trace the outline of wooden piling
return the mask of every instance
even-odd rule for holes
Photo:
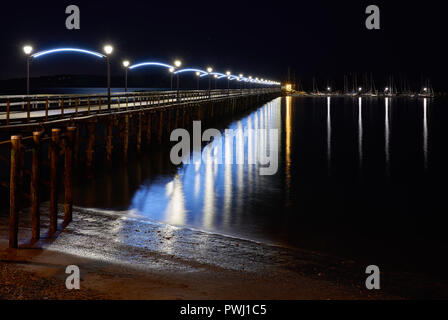
[[[31,212],[32,234],[32,241],[36,241],[40,239],[40,180],[40,143],[42,132],[38,131],[39,132],[33,132],[33,140],[32,161],[31,184],[30,188],[31,202]]]
[[[58,216],[58,200],[57,193],[58,179],[57,175],[58,171],[58,159],[60,139],[60,129],[52,129],[52,137],[50,145],[51,150],[50,169],[50,223],[49,232],[50,236],[54,234],[57,230]]]
[[[72,172],[74,137],[76,131],[76,127],[68,127],[66,134],[65,152],[64,165],[64,221],[64,226],[66,226],[72,221],[72,217],[73,197],[72,193],[73,177]]]
[[[159,114],[158,135],[158,143],[160,144],[162,143],[163,133],[163,110],[161,110],[160,109]]]
[[[129,137],[129,116],[127,113],[124,117],[124,121],[123,140],[123,160],[126,164],[128,160],[128,155]]]
[[[9,248],[18,248],[18,230],[20,197],[19,192],[21,192],[19,186],[20,182],[19,180],[20,172],[22,169],[20,166],[21,162],[20,158],[21,154],[21,136],[11,136],[11,151],[10,174],[10,210],[9,233]]]
[[[109,166],[111,165],[112,161],[112,147],[113,149],[112,142],[113,124],[113,120],[109,119],[107,123],[106,132],[106,161]]]
[[[152,118],[151,117],[151,113],[148,112],[147,117],[146,135],[146,140],[148,145],[150,144],[151,140],[151,128],[152,130],[151,122]]]
[[[96,123],[92,121],[89,121],[87,125],[87,136],[86,157],[86,165],[88,169],[94,168],[93,167],[94,162],[95,144],[95,129]]]
[[[141,151],[141,147],[142,129],[142,112],[139,112],[137,122],[138,120],[137,127],[137,139],[136,143],[137,151],[139,154]]]

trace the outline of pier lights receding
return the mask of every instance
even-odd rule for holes
[[[126,84],[128,83],[127,80],[128,69],[130,64],[130,61],[128,60],[124,60],[122,63],[122,64],[125,69],[125,92],[127,92],[128,85]]]
[[[112,54],[113,50],[113,46],[112,46],[108,44],[103,47],[103,51],[105,52],[106,56],[105,55],[107,66],[107,79],[108,105],[108,109],[110,112],[111,108],[111,101],[110,92],[111,88],[110,71],[110,61],[109,56]]]
[[[29,68],[31,56],[31,54],[33,51],[33,47],[29,45],[25,45],[23,48],[23,50],[26,55],[27,62],[26,63],[26,83],[27,95],[31,94],[30,93],[29,76],[30,76],[29,72]]]

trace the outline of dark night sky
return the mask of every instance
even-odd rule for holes
[[[205,2],[191,1],[74,1],[36,1],[25,4],[20,1],[3,1],[1,5],[1,40],[0,78],[5,79],[24,76],[24,58],[21,49],[24,43],[30,43],[38,50],[64,46],[74,46],[99,51],[107,41],[115,46],[113,65],[114,74],[119,72],[122,58],[128,58],[135,62],[153,59],[170,63],[178,56],[184,61],[184,66],[201,67],[212,65],[218,70],[224,71],[228,68],[236,73],[240,72],[278,80],[286,78],[288,65],[299,76],[308,79],[314,75],[322,79],[331,78],[341,80],[344,73],[355,71],[360,73],[373,71],[378,78],[390,73],[406,73],[409,77],[419,79],[422,73],[432,77],[435,87],[441,89],[447,89],[446,72],[446,13],[440,1],[420,1],[414,4],[407,1],[299,1],[209,1]],[[103,74],[104,68],[95,59],[74,55],[42,59],[32,67],[32,76],[70,73]],[[364,25],[366,15],[364,11],[368,4],[377,4],[381,10],[381,31],[368,31]],[[70,4],[79,5],[81,12],[81,30],[66,30],[65,25],[65,7]]]

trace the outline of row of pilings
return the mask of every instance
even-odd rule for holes
[[[9,188],[10,211],[9,228],[9,248],[19,248],[18,229],[20,214],[30,207],[32,235],[31,245],[42,238],[41,231],[40,207],[42,199],[49,200],[49,229],[47,237],[54,237],[58,231],[68,225],[72,220],[73,194],[73,175],[86,173],[91,176],[96,166],[111,167],[113,159],[119,158],[126,165],[131,152],[138,156],[147,148],[161,146],[169,141],[172,130],[182,128],[191,132],[193,121],[201,121],[202,128],[210,127],[217,121],[233,118],[278,97],[280,93],[266,93],[257,95],[230,97],[205,101],[175,104],[167,106],[148,108],[142,107],[131,110],[71,119],[63,122],[51,122],[32,127],[27,126],[23,128],[21,134],[12,136],[9,141],[0,142],[0,147],[9,145],[9,155],[1,155],[0,159],[9,162],[9,181],[0,181],[2,186]],[[64,215],[62,225],[59,225],[58,208],[60,194],[63,194]]]

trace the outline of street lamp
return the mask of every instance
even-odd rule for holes
[[[197,80],[197,90],[199,90],[199,82],[201,73],[198,71],[196,72]]]
[[[217,88],[217,81],[218,75],[216,74],[214,75],[215,81],[215,91]]]
[[[250,93],[252,85],[252,76],[249,76],[249,93]]]
[[[243,88],[242,87],[243,84],[241,83],[243,76],[244,75],[240,73],[239,75],[240,87],[241,93]]]
[[[126,84],[128,83],[127,80],[128,68],[130,64],[131,63],[127,60],[124,60],[123,63],[122,63],[125,69],[125,92],[127,92],[128,85]]]
[[[230,91],[230,78],[231,72],[229,71],[226,72],[227,77],[228,89],[227,87],[228,91],[227,89],[227,95],[229,95]]]
[[[111,104],[110,87],[111,86],[110,79],[110,62],[109,55],[111,55],[113,51],[113,47],[110,45],[105,45],[103,49],[106,55],[107,71],[107,76],[108,100],[108,108],[109,112],[111,108]]]
[[[211,87],[211,80],[210,75],[213,70],[211,67],[208,67],[207,70],[209,80],[209,84],[208,91],[209,99],[211,96],[211,91],[210,93]]]
[[[177,98],[179,101],[179,73],[176,73],[177,89]],[[177,70],[182,64],[182,62],[178,59],[174,61],[174,65]]]
[[[175,68],[174,67],[170,67],[169,69],[170,75],[170,91],[174,90],[173,89],[173,74],[175,70]]]
[[[27,68],[26,73],[26,81],[27,95],[29,95],[29,68],[31,56],[30,56],[33,51],[33,47],[29,45],[25,45],[23,48],[23,50],[27,57],[26,68]]]

